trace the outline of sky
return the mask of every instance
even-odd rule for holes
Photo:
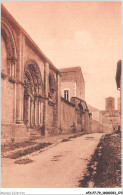
[[[116,98],[116,106],[117,104],[117,99],[120,95],[120,92],[117,90],[115,78],[116,72],[117,61],[121,59],[121,2],[115,1],[45,1],[3,1],[2,3],[14,17],[17,21],[26,31],[31,37],[39,47],[58,69],[66,67],[80,66],[81,67],[85,82],[85,99],[87,103],[101,110],[105,109],[105,98],[111,96]]]

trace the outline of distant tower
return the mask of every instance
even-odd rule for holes
[[[106,111],[116,110],[115,109],[115,98],[111,97],[109,97],[105,99],[106,103]]]

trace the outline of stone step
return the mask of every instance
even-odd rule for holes
[[[41,133],[30,133],[30,136],[41,136]]]
[[[31,133],[30,136],[42,136],[41,133]]]
[[[42,138],[41,134],[40,136],[36,136],[32,135],[34,136],[30,136],[29,140],[30,138],[30,141],[39,139],[43,139]]]
[[[1,142],[2,144],[9,143],[15,142],[13,143],[22,142],[28,140],[29,136],[30,136],[30,132],[29,132],[27,127],[23,124],[2,124],[1,127],[1,139],[2,137]]]
[[[42,138],[42,135],[40,130],[31,130],[30,133],[30,140],[33,140]]]

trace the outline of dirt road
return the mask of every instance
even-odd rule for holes
[[[13,159],[13,163],[3,164],[1,172],[1,183],[2,183],[1,187],[14,188],[34,188],[51,187],[58,188],[56,187],[66,188],[79,187],[79,181],[82,177],[86,169],[86,166],[91,156],[94,152],[96,147],[100,140],[103,134],[94,133],[96,134],[87,134],[80,137],[74,138],[68,141],[62,142],[58,144],[47,149],[46,151],[35,153],[28,155],[28,158],[32,160],[32,162],[28,164],[15,164]],[[24,160],[27,157],[23,157]],[[10,161],[6,159],[8,162]]]

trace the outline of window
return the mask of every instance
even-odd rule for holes
[[[64,97],[68,102],[69,100],[69,90],[64,90]]]
[[[110,99],[108,102],[108,106],[111,107],[112,107],[112,101]]]

